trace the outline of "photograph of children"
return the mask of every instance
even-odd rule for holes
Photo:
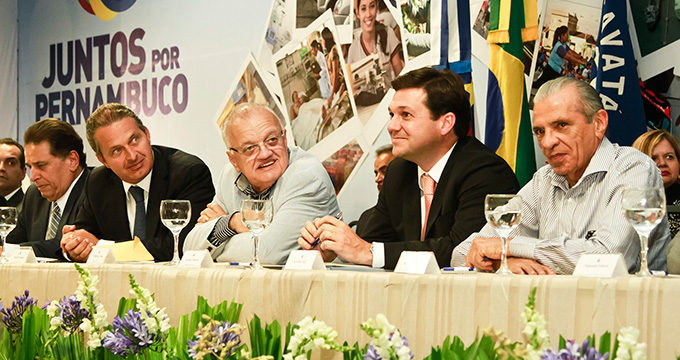
[[[304,28],[308,26],[317,18],[327,10],[331,11],[335,25],[349,24],[350,19],[351,5],[352,0],[297,0],[296,19],[296,28]]]
[[[266,106],[273,111],[284,126],[285,118],[281,106],[263,80],[261,76],[262,71],[250,53],[245,61],[240,74],[242,74],[231,88],[228,96],[224,102],[225,104],[217,120],[217,124],[220,128],[235,106],[241,103],[252,103]]]
[[[405,65],[403,48],[401,43],[399,26],[389,10],[383,0],[354,0],[355,4],[354,11],[354,27],[352,41],[346,51],[346,62],[350,65],[354,97],[360,119],[364,124],[369,120],[377,105],[391,87],[391,81],[401,73]]]
[[[344,72],[344,61],[340,57],[336,43],[333,23],[321,23],[317,30],[313,30],[299,42],[291,44],[282,51],[275,63],[280,82],[283,100],[290,119],[293,136],[297,145],[306,150],[310,148],[354,116],[356,112]]]
[[[543,84],[548,81],[561,76],[569,76],[589,82],[593,75],[591,71],[596,45],[601,13],[601,3],[587,4],[580,2],[561,0],[549,0],[546,7],[543,24],[533,77],[532,94]]]
[[[322,163],[329,175],[334,186],[337,195],[339,193],[364,153],[360,146],[356,140],[352,140],[325,160]]]
[[[430,0],[398,0],[400,7],[402,18],[404,28],[402,32],[408,58],[412,59],[429,51],[432,48],[431,25],[432,18],[430,12],[431,8],[430,4]]]

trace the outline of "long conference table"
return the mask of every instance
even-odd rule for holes
[[[462,274],[418,275],[378,272],[335,270],[317,271],[250,270],[222,267],[211,269],[183,269],[155,264],[112,264],[89,266],[92,273],[99,276],[100,297],[112,322],[120,296],[130,297],[128,274],[133,274],[138,283],[152,291],[160,307],[166,307],[172,324],[176,326],[179,316],[195,310],[197,295],[205,296],[211,306],[228,299],[244,304],[240,321],[244,326],[256,313],[265,323],[277,320],[285,327],[286,322],[296,323],[309,314],[338,330],[338,340],[366,344],[369,340],[358,325],[382,312],[407,338],[417,360],[429,355],[432,346],[441,345],[447,335],[458,335],[466,345],[473,341],[476,334],[489,327],[504,331],[510,340],[522,340],[523,323],[520,315],[532,288],[537,287],[536,309],[545,315],[552,346],[557,347],[559,335],[582,342],[589,334],[600,335],[606,331],[617,332],[621,327],[634,326],[641,330],[640,341],[647,342],[649,359],[675,359],[680,353],[680,278],[591,278],[568,276],[498,276],[491,274]],[[79,275],[72,264],[58,263],[54,264],[13,264],[0,266],[0,276],[6,284],[0,288],[0,295],[6,306],[27,288],[39,304],[74,293]]]

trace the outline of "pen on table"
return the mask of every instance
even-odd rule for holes
[[[312,243],[311,247],[313,248],[317,246],[320,242],[320,237],[317,237],[313,243]],[[341,219],[343,214],[341,211],[334,216],[337,219]]]
[[[248,267],[252,266],[252,263],[248,262],[230,262],[229,264],[233,266],[241,266]]]
[[[441,271],[450,272],[474,272],[476,268],[472,267],[445,267],[441,269],[443,270]]]

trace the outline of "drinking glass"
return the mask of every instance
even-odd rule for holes
[[[0,257],[0,264],[5,264],[9,263],[9,259],[7,258],[5,248],[5,244],[6,236],[16,227],[17,221],[17,209],[14,207],[0,207],[0,233],[1,243],[3,251]]]
[[[639,235],[640,241],[640,269],[637,275],[643,277],[652,276],[648,264],[647,256],[648,250],[648,238],[653,229],[662,221],[666,210],[666,202],[664,188],[629,188],[624,190],[622,198],[622,210],[625,216]]]
[[[253,261],[251,267],[253,269],[261,269],[262,267],[259,261],[259,238],[264,229],[270,225],[273,215],[273,206],[271,200],[262,200],[244,199],[241,203],[241,213],[243,221],[246,226],[252,233],[254,245]]]
[[[181,231],[188,223],[191,217],[191,204],[189,200],[162,200],[160,207],[160,216],[162,223],[172,232],[174,239],[174,253],[173,258],[169,264],[172,265],[178,265],[180,260],[178,248],[179,239],[179,235]]]
[[[513,274],[507,266],[507,239],[513,229],[519,225],[522,213],[522,200],[520,196],[507,194],[488,194],[485,199],[485,215],[488,222],[493,227],[500,237],[502,243],[501,264],[496,274],[507,275]]]

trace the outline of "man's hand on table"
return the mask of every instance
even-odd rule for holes
[[[97,244],[98,240],[96,237],[87,231],[80,229],[76,229],[74,225],[65,225],[62,231],[62,238],[60,244],[63,253],[67,255],[70,260],[78,262],[85,262],[88,258],[93,246]]]
[[[355,264],[371,265],[373,260],[373,256],[370,250],[371,244],[362,239],[346,224],[342,221],[330,215],[322,218],[315,219],[314,222],[308,221],[301,230],[301,236],[298,240],[298,244],[305,250],[315,249],[321,252],[322,258],[326,261],[332,261],[336,256],[340,256],[345,260]],[[313,246],[317,238],[319,239],[318,245]]]

